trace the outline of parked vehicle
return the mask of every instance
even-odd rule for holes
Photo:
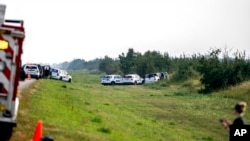
[[[143,84],[144,83],[144,79],[142,78],[137,74],[128,74],[124,76],[122,82],[124,84],[132,84],[136,85],[139,84]]]
[[[50,72],[51,72],[51,68],[50,65],[44,65],[42,66],[44,73],[44,77],[47,78],[51,75]]]
[[[37,65],[40,73],[40,78],[43,78],[44,76],[44,71],[41,65],[39,64],[35,64],[33,65]]]
[[[67,73],[67,71],[61,69],[55,68],[51,68],[51,73],[50,78],[64,81],[71,82],[72,80],[72,76]]]
[[[161,72],[160,80],[167,79],[169,78],[169,76],[167,72]]]
[[[160,74],[158,73],[149,73],[151,74],[146,74],[145,77],[145,84],[152,83],[154,83],[160,80]]]
[[[50,78],[60,80],[62,80],[64,73],[63,75],[63,70],[55,68],[52,68],[51,70],[51,74]]]
[[[109,75],[105,75],[102,77],[101,84],[104,85],[111,85],[122,84],[123,83],[122,79],[123,80],[122,76],[118,74],[113,74]]]
[[[36,65],[38,67],[40,75],[39,78],[43,78],[44,74],[44,73],[43,69],[41,65],[36,63],[30,63],[25,65]]]
[[[35,78],[38,79],[42,76],[40,76],[40,71],[38,66],[33,64],[27,64],[25,65],[24,66],[24,71],[27,77],[27,75],[30,75],[31,78]]]
[[[63,75],[62,80],[65,81],[69,82],[69,84],[72,80],[72,76],[68,74],[68,72],[64,70],[63,71]]]
[[[4,19],[6,11],[8,5],[0,4],[0,141],[7,141],[11,138],[14,128],[18,126],[18,122],[17,117],[19,108],[20,98],[21,98],[18,92],[18,86],[20,78],[19,75],[23,77],[24,73],[22,71],[22,75],[20,75],[21,64],[22,60],[23,46],[23,42],[25,39],[25,29],[23,20],[9,19]]]

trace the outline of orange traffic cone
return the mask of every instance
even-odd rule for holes
[[[29,80],[31,80],[31,75],[29,73],[27,76],[28,81]]]
[[[43,135],[42,130],[42,121],[40,120],[38,120],[34,134],[32,141],[41,141],[42,137],[42,133]]]

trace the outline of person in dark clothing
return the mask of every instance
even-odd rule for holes
[[[242,116],[238,116],[240,117],[237,117],[234,121],[232,125],[241,126],[241,125],[245,125],[245,122]]]
[[[231,124],[233,126],[240,126],[245,125],[245,122],[243,116],[246,109],[247,104],[245,103],[247,102],[238,102],[233,109],[236,116],[237,116],[234,120],[232,124],[228,119],[225,118],[220,120],[221,124],[229,131],[230,129]]]
[[[26,77],[26,75],[23,67],[20,67],[19,78],[20,81],[24,81]]]

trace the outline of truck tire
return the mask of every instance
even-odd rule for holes
[[[15,128],[16,126],[16,124],[14,123],[8,123],[0,121],[0,141],[7,141],[11,138],[14,126]]]

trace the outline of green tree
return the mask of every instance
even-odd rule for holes
[[[68,69],[73,70],[79,70],[84,68],[84,66],[85,60],[81,59],[75,59],[69,63],[68,68]]]
[[[134,50],[130,48],[127,53],[126,56],[123,52],[120,56],[119,54],[120,64],[120,66],[119,64],[121,70],[124,74],[131,73],[136,73],[143,77],[144,75],[148,73],[159,72],[165,72],[170,70],[171,66],[171,58],[170,58],[168,53],[165,53],[163,56],[160,52],[154,51],[147,51],[143,54],[134,52]]]
[[[91,70],[98,70],[99,65],[101,61],[101,59],[96,58],[96,59],[85,62],[84,67],[84,69]]]
[[[133,49],[131,48],[129,48],[127,53],[125,57],[125,55],[123,52],[120,56],[119,54],[120,65],[119,65],[121,70],[124,74],[133,73],[137,72],[136,71],[137,63],[137,57],[138,53],[135,53]]]
[[[224,52],[223,56],[220,60],[219,56],[222,53],[220,49],[214,49],[208,54],[210,55],[203,55],[199,60],[199,67],[196,69],[200,72],[201,76],[202,74],[201,83],[205,85],[204,92],[208,92],[216,90],[223,89],[227,88],[231,86],[237,85],[249,79],[249,64],[247,60],[245,59],[245,55],[244,53],[236,52],[235,54],[235,58],[233,58],[229,57],[228,52]]]
[[[119,72],[119,68],[117,60],[115,60],[107,56],[105,56],[104,59],[101,60],[99,64],[99,70],[107,73],[108,74],[117,73]]]
[[[176,81],[180,81],[187,80],[191,78],[196,77],[198,76],[198,72],[195,70],[197,66],[197,57],[198,56],[194,55],[191,57],[186,57],[186,55],[184,54],[179,57],[180,58],[175,58],[174,62],[176,69],[175,73],[173,77],[173,80]]]

